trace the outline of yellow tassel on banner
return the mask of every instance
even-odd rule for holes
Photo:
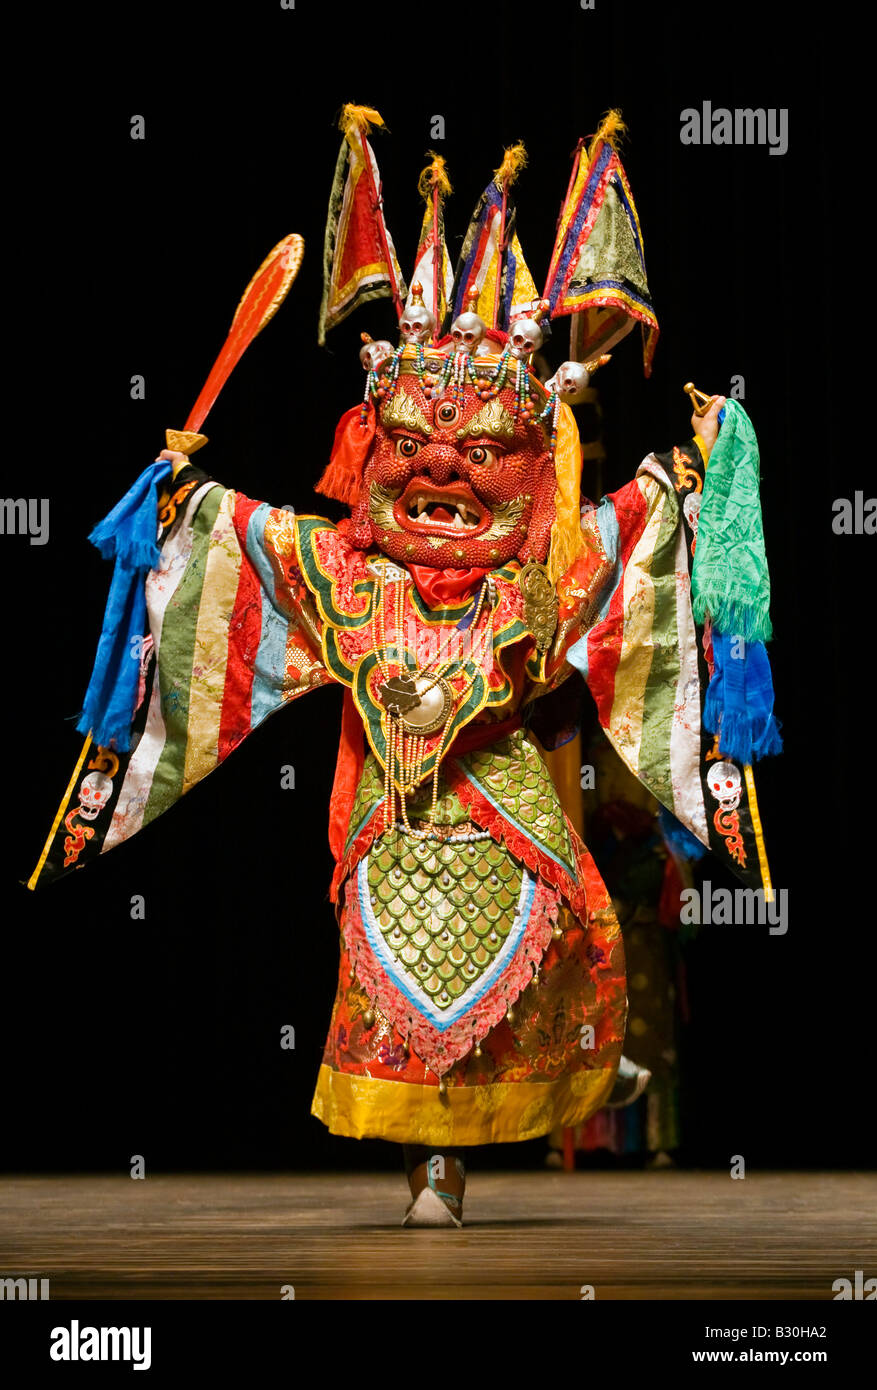
[[[364,137],[369,134],[372,126],[384,127],[384,120],[376,109],[367,106],[348,103],[343,106],[338,125],[349,142],[354,131],[358,131]]]
[[[622,112],[618,109],[612,109],[604,115],[588,149],[587,158],[588,165],[592,161],[599,141],[607,141],[617,153],[621,139],[627,135],[628,129],[622,118]]]
[[[586,548],[581,529],[580,508],[580,488],[582,456],[578,427],[571,408],[562,402],[559,411],[555,458],[556,492],[555,497],[556,519],[552,526],[547,568],[550,582],[555,585]]]
[[[506,148],[502,163],[494,172],[494,181],[501,189],[504,185],[507,189],[515,180],[521,171],[526,167],[527,161],[526,149],[522,142],[518,142],[512,146]]]
[[[427,202],[431,202],[433,189],[437,188],[440,198],[444,199],[452,193],[452,187],[446,169],[446,162],[444,158],[429,151],[433,163],[425,167],[418,179],[418,194]]]

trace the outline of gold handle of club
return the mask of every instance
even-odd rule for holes
[[[186,461],[188,463],[188,456],[195,452],[208,442],[208,437],[193,431],[178,431],[168,429],[166,433],[166,447],[170,450],[183,453],[187,456]],[[172,475],[175,479],[178,473],[186,465],[174,463]]]

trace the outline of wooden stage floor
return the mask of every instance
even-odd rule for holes
[[[580,1299],[582,1285],[592,1285],[597,1299],[832,1299],[835,1278],[877,1274],[877,1176],[863,1173],[754,1173],[739,1181],[715,1172],[548,1172],[476,1173],[470,1180],[463,1231],[410,1231],[399,1228],[407,1190],[403,1178],[388,1174],[162,1175],[139,1180],[113,1175],[3,1177],[0,1181],[0,1277],[28,1275],[49,1277],[51,1299],[280,1299],[282,1285],[293,1285],[296,1299]]]

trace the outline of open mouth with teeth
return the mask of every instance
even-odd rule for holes
[[[475,537],[490,526],[491,514],[466,484],[457,483],[442,487],[413,478],[401,497],[397,499],[393,509],[396,521],[404,529],[418,533],[457,536],[464,534]]]

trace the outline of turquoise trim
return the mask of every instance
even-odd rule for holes
[[[349,831],[345,847],[345,855],[349,850],[353,843],[383,803],[383,799],[379,798],[367,812],[355,830]]]

